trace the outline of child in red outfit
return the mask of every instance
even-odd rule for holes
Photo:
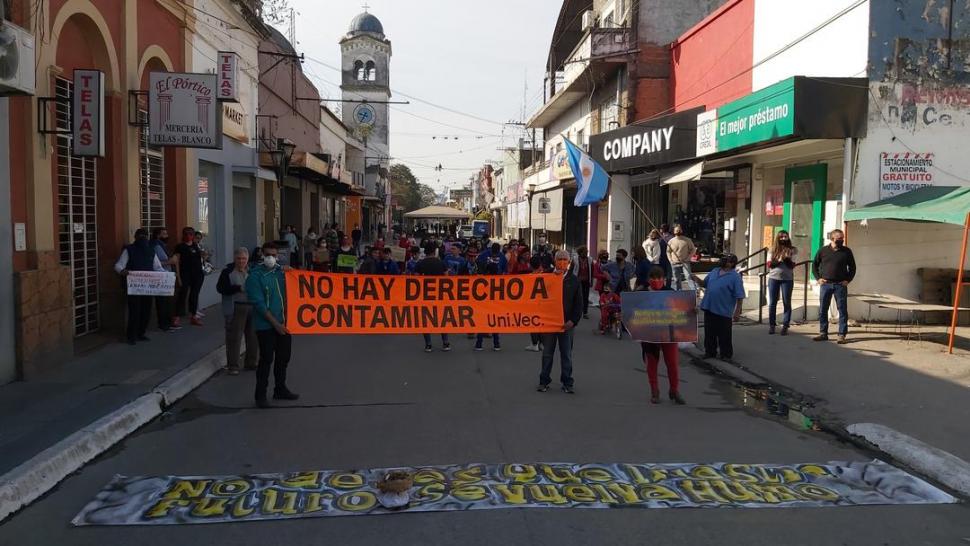
[[[621,297],[619,293],[612,292],[607,282],[600,291],[599,304],[601,314],[601,318],[599,328],[599,333],[604,334],[610,325],[609,320],[611,313],[618,311],[621,303]]]
[[[679,392],[679,367],[678,363],[679,353],[677,342],[659,343],[641,342],[642,353],[647,369],[647,373],[651,390],[651,402],[657,405],[660,401],[660,395],[658,373],[659,361],[662,354],[666,367],[669,385],[669,398],[680,406],[686,403]],[[666,276],[662,268],[655,266],[649,271],[647,290],[653,291],[672,290],[666,284]]]

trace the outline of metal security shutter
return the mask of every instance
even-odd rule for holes
[[[148,113],[144,110],[139,110],[138,115],[139,122],[144,124],[139,131],[140,181],[140,192],[141,226],[149,230],[165,227],[164,211],[165,205],[164,166],[164,159],[162,148],[148,145]]]
[[[633,205],[633,220],[631,228],[631,244],[638,245],[644,241],[651,230],[666,222],[667,210],[668,188],[659,184],[654,174],[652,183],[642,183],[642,179],[636,176],[631,177],[632,193],[631,197],[640,206]],[[649,221],[643,214],[649,215]]]
[[[98,290],[96,172],[96,162],[94,158],[71,156],[72,136],[68,134],[56,134],[58,219],[58,232],[60,263],[71,267],[74,307],[75,336],[80,336],[97,331],[99,327]],[[73,81],[57,77],[55,82],[57,130],[71,131],[71,101]]]

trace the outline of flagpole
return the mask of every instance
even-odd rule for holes
[[[628,197],[652,227],[654,229],[658,229],[657,225],[653,222],[651,218],[633,197],[631,194],[620,188],[621,193]],[[578,149],[581,149],[569,140],[565,135],[561,133],[560,136],[563,140],[569,142]],[[603,168],[603,170],[606,174],[609,182],[613,181],[612,175]],[[611,190],[618,187],[611,184]],[[631,233],[632,235],[632,228]]]

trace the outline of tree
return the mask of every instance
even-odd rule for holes
[[[437,195],[434,189],[427,185],[423,184],[419,184],[418,188],[419,200],[421,208],[433,205],[437,202]]]
[[[399,204],[404,208],[404,213],[416,210],[433,203],[435,199],[431,199],[430,203],[425,204],[425,199],[426,195],[421,188],[426,188],[433,195],[433,190],[427,186],[419,183],[416,177],[408,166],[401,164],[394,164],[389,169],[389,178],[391,185],[392,193],[397,199]]]

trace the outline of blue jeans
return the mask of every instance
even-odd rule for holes
[[[769,319],[769,327],[776,327],[776,318],[777,306],[780,296],[783,306],[783,327],[789,327],[791,322],[792,306],[791,302],[794,283],[794,280],[784,280],[768,279]]]
[[[672,280],[671,287],[675,290],[682,290],[682,283],[686,282],[690,278],[691,272],[689,264],[683,263],[681,264],[672,264],[671,268],[672,272]]]
[[[840,284],[825,283],[820,286],[820,333],[827,336],[829,327],[828,314],[832,298],[834,296],[839,314],[839,320],[838,335],[843,336],[847,335],[848,328],[847,305],[847,287]]]
[[[477,334],[476,339],[476,346],[481,347],[485,338],[491,336],[493,344],[493,347],[500,347],[500,338],[499,334]]]
[[[573,335],[574,329],[563,332],[541,334],[541,340],[543,344],[542,365],[539,381],[541,385],[547,385],[551,383],[551,374],[557,343],[559,348],[561,363],[561,373],[560,382],[564,387],[573,387],[571,352],[572,354]]]
[[[432,346],[432,336],[429,334],[423,334],[424,340],[426,346]],[[443,345],[449,344],[449,338],[448,334],[441,334],[441,340]]]

